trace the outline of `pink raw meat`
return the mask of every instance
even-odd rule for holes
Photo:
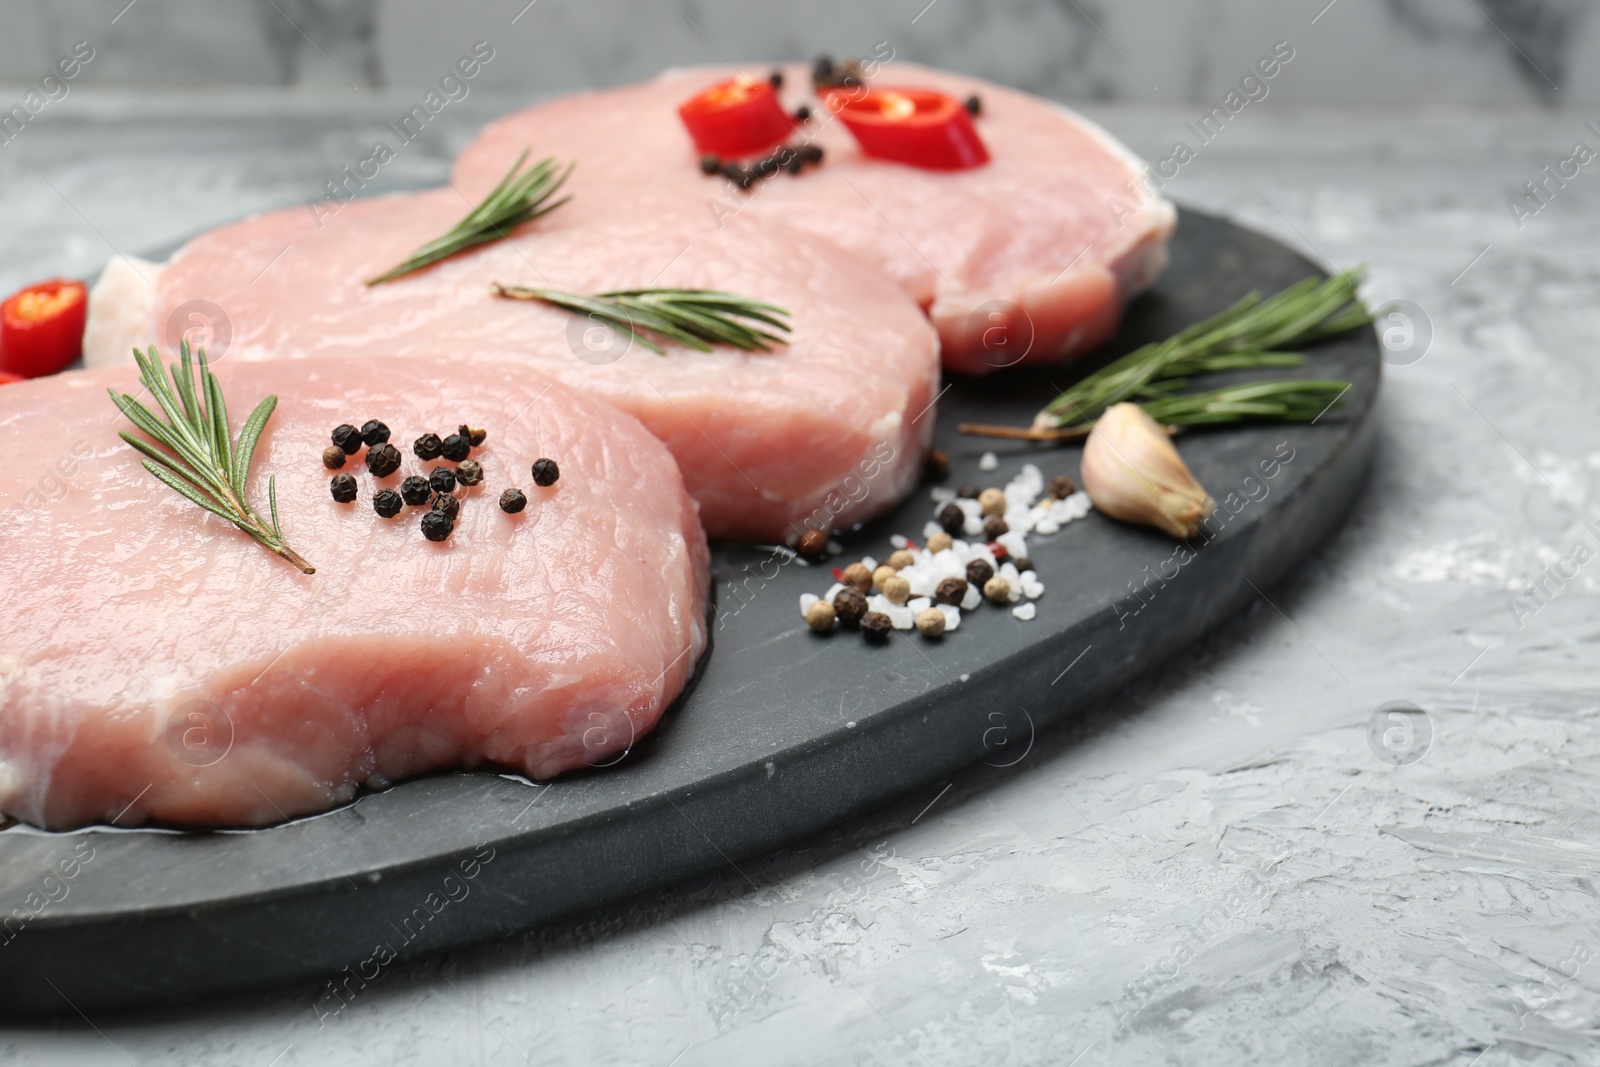
[[[487,244],[395,281],[370,287],[361,283],[451,227],[470,205],[448,188],[415,195],[356,200],[320,220],[303,208],[277,212],[208,233],[186,245],[160,275],[145,321],[144,343],[160,335],[175,310],[201,300],[221,309],[229,322],[228,360],[284,359],[329,354],[361,359],[447,355],[467,369],[476,358],[508,358],[625,409],[670,446],[711,537],[790,541],[807,526],[845,528],[885,509],[910,489],[932,431],[939,370],[936,336],[914,304],[885,276],[826,242],[780,225],[735,219],[721,228],[697,205],[603,201],[593,192],[520,229],[510,240]],[[636,344],[618,359],[607,344],[611,336],[588,321],[548,306],[492,297],[490,282],[547,287],[580,293],[654,286],[717,288],[779,304],[792,312],[791,344],[749,354],[722,346],[707,354],[671,346],[663,356]],[[125,353],[141,333],[114,347]]]
[[[958,172],[931,171],[862,157],[851,134],[811,97],[809,69],[784,67],[786,106],[811,105],[813,142],[826,150],[825,162],[796,176],[779,174],[743,194],[721,178],[705,177],[675,108],[704,88],[735,73],[727,68],[676,69],[643,84],[572,95],[507,116],[490,125],[457,160],[453,181],[467,196],[478,197],[492,187],[524,148],[579,163],[571,186],[584,210],[597,211],[621,200],[697,204],[709,217],[724,218],[733,212],[775,219],[826,237],[886,270],[925,308],[940,332],[945,367],[979,375],[1021,362],[1050,362],[1087,352],[1112,334],[1126,300],[1149,285],[1167,264],[1166,244],[1176,224],[1173,206],[1140,183],[1142,163],[1098,126],[1056,104],[983,80],[893,61],[882,66],[872,85],[934,88],[963,99],[977,93],[983,110],[975,125],[989,150],[990,164]],[[764,78],[771,65],[749,64],[743,70]],[[807,140],[807,129],[799,128],[791,144]]]
[[[263,393],[280,399],[258,453],[250,491],[264,509],[268,474],[275,474],[285,536],[318,570],[307,576],[155,480],[115,432],[129,427],[105,393],[139,389],[132,367],[74,372],[0,389],[0,501],[0,579],[12,596],[0,656],[0,811],[45,827],[88,824],[262,825],[348,801],[359,787],[437,769],[496,764],[539,778],[612,757],[650,729],[684,686],[706,644],[707,544],[670,454],[632,418],[518,366],[457,360],[363,361],[324,359],[299,363],[224,363],[217,368],[236,429]],[[422,469],[408,446],[422,431],[448,431],[463,422],[486,429],[483,484],[466,491],[454,535],[440,544],[422,538],[417,507],[385,520],[372,509],[372,493]],[[346,467],[362,485],[357,503],[335,503],[320,458],[335,424],[384,419],[406,458],[398,474],[374,480],[358,455]],[[531,485],[530,462],[542,455],[558,460],[562,477],[546,490]],[[500,491],[515,483],[528,494],[527,510],[511,516],[497,506]]]

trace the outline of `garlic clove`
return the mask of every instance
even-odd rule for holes
[[[1216,509],[1216,503],[1197,482],[1180,457],[1166,430],[1134,403],[1120,403],[1108,408],[1096,423],[1085,444],[1082,462],[1082,482],[1096,509],[1120,521],[1154,526],[1179,539],[1194,537],[1204,519]]]

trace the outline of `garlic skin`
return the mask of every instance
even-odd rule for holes
[[[1120,403],[1108,408],[1095,424],[1085,444],[1082,462],[1082,483],[1097,510],[1123,522],[1154,526],[1181,540],[1195,536],[1202,522],[1217,506],[1184,464],[1165,429],[1133,403]]]

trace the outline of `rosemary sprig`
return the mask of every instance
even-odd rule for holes
[[[1119,402],[1163,395],[1168,390],[1160,384],[1201,372],[1295,365],[1304,357],[1280,349],[1313,343],[1370,322],[1371,316],[1356,292],[1364,272],[1355,270],[1326,279],[1308,278],[1265,300],[1253,292],[1228,309],[1165,340],[1143,346],[1066,389],[1035,416],[1033,429],[1040,432],[1090,424],[1108,407]]]
[[[273,476],[268,483],[270,522],[248,504],[245,493],[254,452],[277,403],[276,396],[266,396],[246,420],[236,442],[231,436],[226,405],[220,385],[209,369],[203,349],[198,353],[199,377],[195,376],[188,342],[180,343],[180,360],[165,372],[154,345],[144,353],[134,350],[142,381],[166,417],[165,422],[132,396],[108,390],[116,407],[154,442],[122,431],[119,436],[146,457],[142,465],[159,481],[209,512],[228,520],[269,550],[310,575],[316,569],[286,544],[279,521]]]
[[[787,334],[787,310],[772,304],[716,290],[692,289],[639,289],[606,292],[587,296],[545,289],[510,286],[493,283],[490,290],[496,295],[513,299],[541,301],[609,325],[620,334],[660,354],[665,340],[707,353],[713,344],[724,344],[746,351],[769,351],[773,344],[787,344],[787,339],[740,320],[766,325]]]
[[[517,226],[555,210],[572,198],[567,196],[552,203],[548,202],[569,177],[575,164],[560,170],[553,157],[547,157],[525,172],[518,174],[530,153],[525,149],[499,184],[446,234],[418,248],[403,263],[364,281],[369,286],[395,279],[471,247],[505,238]]]
[[[1320,379],[1265,381],[1225,387],[1206,392],[1178,395],[1146,401],[1140,405],[1156,421],[1169,426],[1193,426],[1254,421],[1289,422],[1311,422],[1331,408],[1351,386],[1345,381]]]

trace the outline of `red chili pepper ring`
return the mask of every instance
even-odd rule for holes
[[[973,168],[989,162],[989,155],[965,105],[952,96],[933,90],[910,88],[874,88],[867,90],[836,90],[825,95],[826,105],[850,130],[867,156],[928,169],[949,170]]]
[[[679,115],[699,151],[725,158],[736,158],[761,152],[785,140],[793,131],[793,121],[783,108],[771,82],[736,78],[712,86],[679,106]]]
[[[87,307],[87,289],[81,282],[57,279],[24,288],[0,303],[0,370],[28,378],[53,374],[71,364],[81,354]]]

